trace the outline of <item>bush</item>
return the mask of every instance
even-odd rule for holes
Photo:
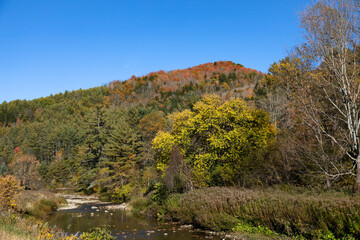
[[[153,193],[152,200],[158,203],[161,203],[166,197],[168,193],[168,191],[164,184],[161,182],[154,184],[154,189]]]
[[[113,240],[117,238],[111,235],[111,231],[106,227],[105,226],[103,227],[96,227],[92,229],[88,232],[84,232],[80,237],[80,239],[87,240]]]
[[[47,191],[36,191],[30,190],[32,191],[23,191],[18,197],[16,202],[17,204],[16,208],[17,212],[26,214],[40,218],[43,218],[52,213],[57,209],[59,205],[66,202],[65,199],[51,192]]]
[[[110,196],[111,201],[120,202],[125,202],[129,200],[130,198],[131,193],[134,190],[132,185],[131,184],[127,184],[122,187],[115,187],[115,188],[111,193],[110,191],[111,198]]]
[[[245,222],[241,222],[237,224],[235,228],[231,229],[234,231],[239,232],[243,232],[257,234],[274,235],[279,235],[268,229],[270,228],[259,226],[254,226]]]
[[[39,218],[43,218],[52,213],[58,208],[58,206],[57,202],[51,199],[44,199],[44,198],[34,204],[32,208],[28,210],[28,214]]]
[[[14,176],[8,175],[4,177],[0,176],[0,209],[3,210],[8,210],[13,209],[16,205],[15,201],[17,196],[20,194],[23,189],[20,185],[20,183]]]

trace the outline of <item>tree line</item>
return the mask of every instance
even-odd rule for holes
[[[353,186],[353,192],[360,192],[359,152],[359,62],[359,4],[354,0],[320,0],[301,13],[301,26],[304,31],[304,42],[295,47],[289,56],[271,65],[267,75],[231,62],[217,62],[200,65],[192,68],[167,72],[161,71],[121,82],[115,81],[106,86],[85,90],[80,90],[29,101],[14,101],[0,105],[0,172],[29,177],[21,181],[26,187],[33,188],[45,183],[52,187],[70,186],[87,193],[98,193],[111,200],[126,201],[132,196],[147,194],[154,191],[182,192],[209,186],[240,186],[245,187],[281,184],[289,184],[324,188]]]

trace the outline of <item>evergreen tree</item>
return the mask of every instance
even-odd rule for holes
[[[141,139],[139,133],[130,127],[125,121],[121,121],[113,128],[104,149],[104,157],[101,162],[100,166],[101,166],[100,172],[107,176],[106,180],[110,185],[115,186],[122,187],[127,184],[131,173],[133,169],[137,169],[139,164],[142,144]]]
[[[98,166],[101,157],[103,153],[103,149],[107,141],[109,134],[109,129],[106,124],[105,115],[105,111],[98,106],[95,111],[89,119],[87,125],[87,132],[86,136],[85,143],[82,148],[83,152],[82,155],[82,159],[81,164],[82,162],[83,167],[87,168],[92,169]]]

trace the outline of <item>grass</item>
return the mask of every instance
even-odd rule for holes
[[[172,194],[161,205],[152,203],[151,200],[140,200],[133,204],[134,208],[148,208],[147,213],[154,216],[156,211],[156,218],[194,224],[199,227],[221,231],[236,231],[269,235],[287,236],[310,239],[360,239],[360,198],[341,192],[321,192],[316,190],[296,189],[292,188],[286,189],[277,188],[259,189],[254,190],[244,189],[214,187],[196,190],[183,194]]]
[[[66,201],[61,197],[60,197],[53,193],[48,191],[23,191],[20,195],[16,200],[16,210],[21,213],[22,213],[39,218],[44,218],[48,215],[52,214],[61,204]]]
[[[0,239],[13,240],[30,240],[34,239],[49,240],[80,240],[115,239],[111,236],[111,232],[105,227],[99,227],[83,233],[82,234],[67,236],[61,229],[57,229],[49,226],[39,219],[41,219],[54,212],[65,200],[55,194],[48,191],[43,190],[41,191],[23,191],[18,198],[17,196],[15,208],[4,212],[0,212]]]
[[[19,235],[15,233],[6,231],[7,230],[0,229],[0,239],[9,240],[27,240],[32,238],[29,238],[21,235]]]
[[[13,240],[25,240],[36,239],[25,233],[20,229],[16,228],[14,225],[10,224],[1,224],[0,227],[0,239]]]
[[[62,235],[62,232],[50,227],[43,223],[41,221],[31,217],[30,218],[26,218],[17,214],[12,213],[8,212],[10,213],[5,213],[0,216],[0,230],[4,236],[6,235],[15,239],[53,239],[57,235]],[[6,238],[0,238],[1,239],[8,239]]]
[[[39,220],[33,217],[25,218],[16,214],[4,213],[0,215],[0,240],[33,240],[37,239],[44,240],[105,240],[112,240],[116,238],[111,235],[111,232],[105,227],[98,227],[86,232],[76,235],[67,236],[62,230],[51,227]]]

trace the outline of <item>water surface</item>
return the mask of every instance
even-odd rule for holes
[[[55,225],[68,233],[75,234],[75,233],[87,231],[94,227],[107,225],[117,239],[129,239],[170,240],[185,240],[196,239],[200,240],[209,239],[220,240],[222,237],[216,236],[208,235],[201,231],[194,230],[185,228],[177,225],[171,224],[153,222],[137,216],[135,216],[128,211],[122,210],[107,210],[104,208],[107,204],[95,204],[83,204],[79,207],[75,209],[61,210],[56,212],[49,217],[48,221],[51,226]]]

